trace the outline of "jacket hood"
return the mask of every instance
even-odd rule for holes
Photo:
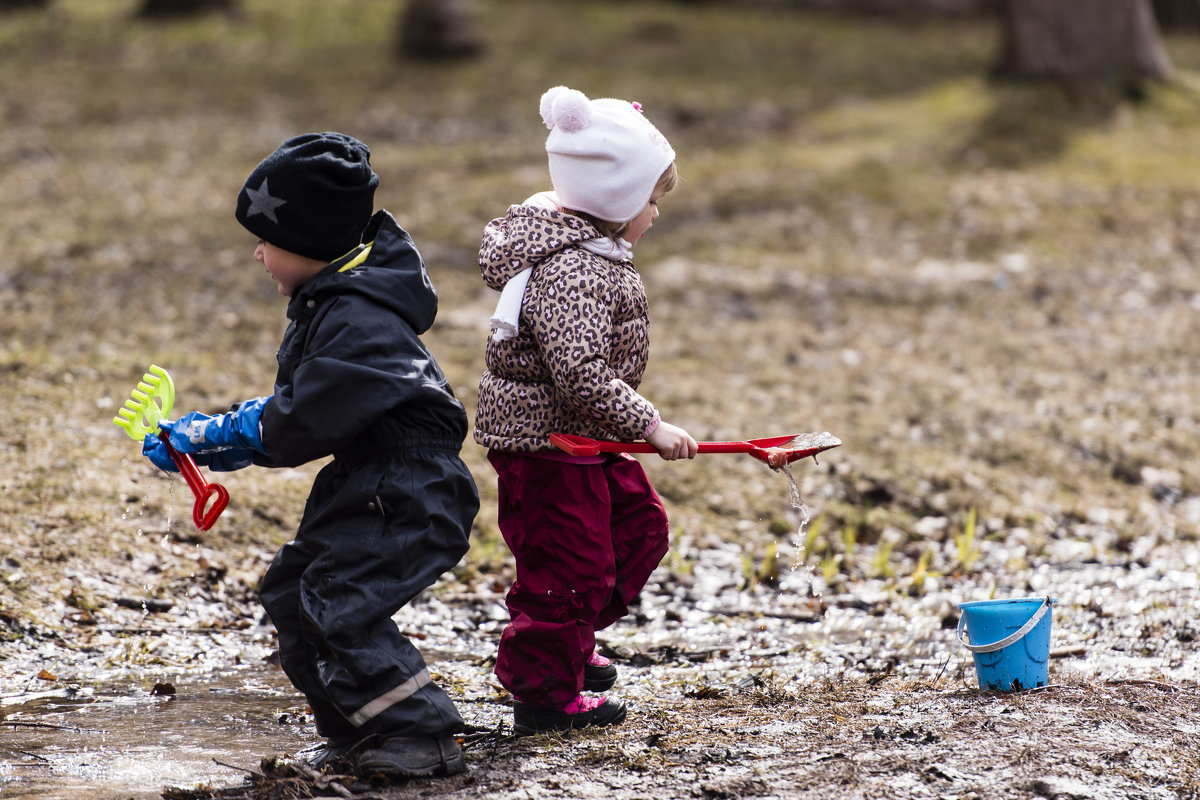
[[[575,215],[530,204],[511,205],[506,216],[494,220],[486,226],[480,248],[479,261],[482,277],[489,287],[499,290],[516,274],[541,262],[559,252],[588,240],[602,238],[602,234],[588,221]]]
[[[393,311],[406,320],[418,335],[425,333],[432,325],[437,314],[438,298],[423,261],[411,237],[387,211],[378,211],[363,233],[363,242],[370,244],[370,252],[362,263],[348,268],[357,252],[333,262],[299,289],[289,303],[287,316],[294,320],[302,308],[328,294],[357,293]]]

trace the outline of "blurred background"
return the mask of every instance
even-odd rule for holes
[[[814,522],[802,530],[784,478],[751,459],[717,455],[681,465],[646,460],[672,516],[677,544],[667,568],[683,572],[690,551],[730,541],[743,550],[742,587],[769,592],[782,565],[804,561],[826,591],[872,579],[902,594],[921,594],[930,576],[970,576],[986,587],[1019,588],[1037,565],[1075,559],[1138,560],[1163,547],[1193,551],[1200,522],[1200,441],[1195,398],[1200,397],[1200,281],[1193,261],[1200,243],[1200,51],[1197,4],[1188,0],[762,0],[558,2],[551,0],[0,0],[0,538],[0,614],[14,637],[35,619],[55,626],[91,601],[53,580],[73,570],[120,572],[148,532],[226,555],[221,574],[252,587],[267,555],[292,534],[315,467],[224,476],[235,499],[215,530],[199,535],[186,525],[187,491],[154,472],[110,419],[150,362],[166,367],[176,379],[177,410],[223,411],[232,402],[270,392],[285,303],[252,258],[253,240],[232,218],[236,195],[251,168],[288,136],[338,129],[367,141],[382,182],[376,200],[413,233],[441,295],[441,313],[428,341],[471,412],[494,295],[481,282],[474,259],[484,224],[548,184],[538,98],[555,84],[637,101],[675,146],[683,179],[637,254],[652,303],[652,360],[643,393],[699,439],[738,439],[828,430],[846,445],[792,469]],[[494,524],[494,480],[480,447],[463,446],[484,498],[473,550],[454,578],[467,585],[503,586],[507,561]],[[153,575],[130,578],[154,596],[195,578],[194,564],[166,553]]]

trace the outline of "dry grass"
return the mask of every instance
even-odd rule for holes
[[[536,99],[552,83],[640,99],[675,145],[686,182],[663,203],[664,216],[638,253],[652,301],[654,357],[644,391],[674,420],[705,440],[829,430],[846,442],[817,466],[797,465],[806,501],[825,518],[825,550],[843,548],[847,525],[866,549],[891,536],[897,576],[912,574],[927,534],[948,541],[977,509],[980,537],[1027,536],[1031,563],[1049,539],[1085,539],[1101,558],[1125,559],[1134,542],[1195,541],[1200,525],[1200,280],[1194,267],[1200,217],[1200,46],[1170,41],[1181,82],[1148,88],[1139,103],[1105,91],[990,85],[983,80],[996,35],[986,22],[895,24],[707,5],[482,3],[492,47],[484,60],[455,65],[398,64],[390,58],[395,0],[247,1],[244,17],[154,27],[130,21],[131,0],[59,0],[51,11],[0,18],[0,242],[0,388],[6,396],[0,435],[0,539],[6,547],[0,605],[8,618],[30,619],[61,602],[63,587],[40,576],[123,557],[145,532],[170,535],[216,548],[271,549],[291,534],[312,470],[243,472],[224,479],[235,499],[216,531],[191,539],[182,484],[170,489],[108,420],[150,361],[174,374],[181,408],[214,409],[269,390],[284,304],[250,258],[252,243],[231,217],[234,197],[250,167],[288,135],[337,128],[366,139],[383,182],[378,200],[414,232],[442,293],[442,315],[429,339],[464,401],[471,407],[492,296],[478,280],[473,259],[483,223],[546,182]],[[648,462],[680,532],[699,542],[740,536],[752,553],[794,527],[783,480],[749,458],[714,456],[683,465]],[[495,540],[492,477],[478,447],[465,447],[485,499],[476,544],[463,575],[493,572],[505,559]],[[1004,583],[1006,565],[981,565]],[[940,549],[934,569],[952,570]]]

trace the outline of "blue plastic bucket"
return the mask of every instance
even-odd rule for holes
[[[1052,618],[1051,606],[1058,601],[1052,597],[1025,598],[966,602],[958,606],[961,611],[958,627],[958,636],[961,644],[973,653],[980,688],[1002,691],[1020,691],[1046,685],[1048,681],[1049,648]],[[968,635],[970,642],[963,638],[964,630]]]

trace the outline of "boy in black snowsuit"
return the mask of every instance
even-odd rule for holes
[[[333,455],[314,481],[295,539],[280,550],[261,582],[260,597],[278,632],[280,662],[292,682],[306,697],[326,742],[310,761],[319,767],[335,756],[356,752],[364,768],[398,777],[454,774],[466,768],[455,735],[464,725],[452,701],[431,679],[422,657],[391,617],[458,562],[468,549],[468,534],[479,504],[476,487],[458,452],[468,430],[465,411],[419,336],[432,326],[438,298],[411,238],[385,210],[372,214],[376,177],[365,144],[339,133],[320,133],[290,138],[252,172],[239,196],[235,217],[259,239],[254,254],[287,297],[290,324],[278,352],[278,370],[273,395],[240,403],[225,415],[209,416],[195,412],[162,424],[175,448],[217,471],[249,466],[286,467]],[[175,468],[158,438],[147,436],[144,452],[161,468]]]

